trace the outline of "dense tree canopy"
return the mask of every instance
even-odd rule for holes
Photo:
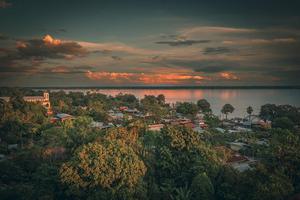
[[[236,200],[247,199],[281,200],[286,199],[300,192],[300,158],[299,109],[293,106],[268,104],[261,107],[260,116],[264,119],[272,120],[272,129],[256,130],[249,132],[222,133],[216,129],[220,124],[220,119],[209,111],[210,105],[206,100],[200,100],[196,103],[177,103],[176,111],[182,115],[172,115],[175,110],[168,105],[163,95],[153,96],[146,96],[140,101],[132,95],[120,94],[115,97],[95,93],[65,92],[51,92],[50,98],[55,113],[66,112],[75,116],[70,120],[52,123],[44,108],[40,104],[24,102],[22,95],[40,95],[40,92],[27,89],[12,91],[5,89],[0,91],[3,96],[15,95],[10,102],[0,101],[0,199],[7,199],[150,199],[161,199],[165,200],[182,199]],[[184,126],[164,122],[163,117],[190,117],[192,121],[202,116],[196,114],[199,110],[205,113],[203,120],[209,126],[200,133]],[[107,118],[109,109],[120,113],[119,106],[124,106],[141,111],[142,117],[138,114],[127,120],[112,121],[115,125],[111,124],[102,128],[93,126],[93,121],[100,121],[109,124],[111,119]],[[249,170],[237,171],[228,161],[234,153],[252,158]],[[247,147],[238,151],[231,150],[229,144],[236,141],[245,143]],[[154,122],[165,123],[161,131],[152,131],[147,127]],[[227,115],[235,110],[230,104],[225,104],[222,112]],[[250,116],[252,112],[248,106],[247,112]]]
[[[146,113],[147,113],[153,116],[155,120],[159,120],[160,119],[168,114],[168,108],[167,110],[168,105],[165,104],[164,100],[164,96],[162,95],[156,96],[158,97],[151,95],[145,95],[145,96],[141,101],[142,110]]]
[[[119,141],[106,141],[108,142],[100,143],[96,142],[85,145],[79,149],[71,160],[63,164],[60,170],[61,180],[65,183],[72,186],[83,188],[94,188],[116,190],[125,188],[131,191],[137,185],[146,172],[146,168],[144,164],[129,146]]]
[[[178,103],[176,107],[176,111],[179,113],[189,116],[193,117],[197,114],[198,110],[198,106],[196,104],[187,102],[182,102],[184,103]]]

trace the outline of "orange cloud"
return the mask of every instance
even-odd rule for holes
[[[58,73],[66,73],[71,71],[66,67],[64,66],[58,66],[56,67],[52,69],[51,68],[51,72]]]
[[[130,73],[108,72],[95,72],[87,71],[85,75],[90,79],[93,80],[109,80],[119,82],[126,80],[132,83],[153,84],[175,84],[187,81],[195,81],[200,82],[198,81],[209,79],[206,77],[198,75],[178,74],[174,73],[168,74],[156,74],[134,73]]]
[[[239,80],[239,77],[238,77],[232,73],[228,72],[222,72],[218,74],[221,76],[219,77],[229,80]]]
[[[46,35],[45,37],[44,35],[43,41],[45,44],[52,45],[56,46],[61,44],[62,43],[61,40],[57,39],[55,39],[51,36],[50,35]]]
[[[132,73],[125,73],[109,72],[94,72],[88,71],[87,70],[86,75],[89,79],[96,80],[106,79],[109,80],[126,79],[130,79],[129,78],[134,76],[134,74]]]

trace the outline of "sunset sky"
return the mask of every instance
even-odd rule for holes
[[[151,0],[147,1],[107,0],[62,0],[58,1],[30,0],[0,0],[0,86],[103,86],[160,85],[222,85],[300,85],[300,1],[295,0],[244,0]]]

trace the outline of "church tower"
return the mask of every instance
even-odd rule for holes
[[[45,101],[49,101],[49,93],[48,92],[44,92],[43,94],[44,98]]]

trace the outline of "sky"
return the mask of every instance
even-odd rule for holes
[[[300,85],[300,1],[294,0],[182,0],[84,0],[50,0],[0,0],[0,86],[66,87],[71,86],[135,86],[152,85],[231,86],[274,85]]]

